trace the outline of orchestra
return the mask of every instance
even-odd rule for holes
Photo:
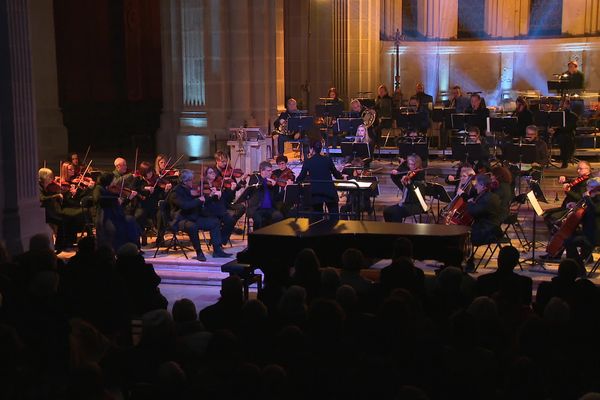
[[[236,225],[244,216],[255,231],[293,215],[293,207],[303,216],[309,215],[311,220],[349,218],[364,212],[371,216],[376,209],[373,189],[355,192],[337,188],[337,180],[378,181],[374,172],[384,168],[371,169],[372,158],[349,156],[339,165],[339,152],[323,154],[324,141],[311,136],[309,152],[294,172],[284,151],[284,142],[301,138],[300,132],[289,132],[288,120],[298,114],[298,102],[290,97],[283,112],[275,119],[273,137],[277,139],[277,153],[272,160],[262,160],[254,171],[245,171],[233,164],[231,155],[225,149],[214,152],[214,165],[202,165],[196,175],[189,169],[177,170],[176,165],[184,156],[159,154],[151,161],[140,161],[131,171],[124,156],[114,158],[112,173],[91,174],[91,161],[80,160],[79,153],[73,152],[60,164],[57,178],[47,166],[39,170],[40,202],[45,211],[46,221],[55,232],[57,252],[74,246],[78,234],[96,234],[99,244],[108,244],[115,249],[128,242],[134,242],[140,249],[148,244],[148,237],[156,233],[156,247],[163,247],[166,227],[188,236],[198,261],[206,261],[200,238],[200,230],[209,232],[214,257],[232,257],[222,249],[232,241],[232,235],[246,233]],[[442,106],[450,112],[470,116],[463,129],[456,129],[453,135],[469,146],[468,156],[451,166],[453,173],[439,179],[451,195],[447,203],[438,209],[437,224],[470,226],[472,245],[488,244],[498,240],[502,234],[501,224],[508,220],[511,204],[522,187],[520,181],[540,182],[551,161],[551,143],[558,143],[563,169],[573,160],[575,128],[579,117],[571,111],[571,102],[568,96],[551,109],[564,112],[564,124],[535,125],[534,109],[526,97],[516,97],[514,111],[509,118],[517,119],[515,129],[501,136],[498,146],[503,156],[508,151],[507,146],[536,146],[533,162],[517,162],[491,157],[489,110],[480,92],[464,94],[460,86],[454,84]],[[564,252],[583,266],[600,237],[596,232],[600,227],[600,178],[593,178],[590,162],[578,161],[576,178],[560,176],[555,184],[563,186],[559,198],[564,198],[560,207],[548,208],[543,215],[549,234],[546,260],[560,257]],[[417,83],[415,94],[407,100],[392,98],[385,85],[379,85],[375,99],[365,99],[360,95],[348,102],[342,118],[362,118],[364,123],[354,125],[355,132],[337,132],[353,143],[368,143],[372,155],[381,143],[381,128],[397,128],[397,143],[427,144],[434,126],[432,118],[433,97],[425,93],[423,83]],[[397,187],[398,203],[383,207],[383,222],[412,223],[405,218],[426,212],[425,202],[431,185],[438,177],[428,176],[427,160],[416,154],[409,154],[390,172],[389,179]],[[84,223],[82,200],[91,197],[95,206],[93,232]],[[584,80],[576,62],[570,62],[567,74],[576,87]],[[295,204],[285,197],[290,185],[298,186],[305,195]],[[327,105],[344,103],[335,87],[331,87],[323,101]],[[398,115],[409,116],[409,125],[401,125]],[[167,208],[166,218],[159,208],[161,201]],[[570,218],[574,213],[580,218],[574,222]],[[397,86],[395,95],[402,92]]]

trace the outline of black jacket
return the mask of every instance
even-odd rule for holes
[[[263,201],[265,194],[269,193],[271,197],[272,208],[274,208],[277,199],[278,193],[278,185],[270,186],[266,186],[262,183],[262,179],[260,179],[260,175],[255,174],[251,176],[248,182],[248,186],[246,194],[244,195],[248,202],[247,212],[250,216],[259,209]]]
[[[297,179],[298,183],[304,182],[308,176],[308,181],[328,181],[326,182],[313,182],[310,189],[311,197],[311,204],[319,204],[325,202],[336,202],[339,200],[336,188],[333,183],[332,176],[338,179],[343,179],[342,175],[336,168],[333,162],[329,157],[317,154],[304,161],[302,169]]]
[[[180,183],[172,191],[172,192],[168,197],[168,202],[171,212],[171,217],[177,221],[186,220],[195,222],[198,218],[203,216],[203,202],[197,197],[192,196],[190,188]]]
[[[487,191],[476,198],[476,201],[467,203],[467,209],[469,213],[474,219],[471,232],[473,244],[477,245],[491,242],[499,238],[501,234],[500,224],[501,206],[500,199],[497,194]]]

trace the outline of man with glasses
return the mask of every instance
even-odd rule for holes
[[[277,186],[275,181],[271,178],[273,171],[271,163],[267,161],[264,161],[259,164],[259,173],[251,176],[248,183],[248,190],[246,196],[248,203],[247,213],[253,220],[253,229],[255,230],[279,221],[283,220],[283,214],[275,208],[275,203],[277,199]]]

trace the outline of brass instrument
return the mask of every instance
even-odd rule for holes
[[[367,129],[373,125],[376,119],[376,111],[370,108],[366,108],[362,111],[361,116],[362,120],[363,118],[363,124]]]

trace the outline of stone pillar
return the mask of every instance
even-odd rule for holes
[[[251,115],[251,98],[252,84],[251,79],[252,49],[254,45],[251,30],[251,10],[249,1],[229,0],[228,7],[229,21],[228,25],[229,29],[229,44],[230,52],[229,56],[230,70],[229,83],[230,81],[229,96],[231,100],[230,107],[230,117],[229,124],[233,127],[238,127],[242,125],[246,122],[250,127],[255,125],[254,116]],[[253,24],[263,23],[266,21],[252,21]]]
[[[515,37],[528,34],[529,26],[529,20],[530,0],[485,0],[485,19],[484,28],[486,33],[492,37]]]
[[[402,33],[402,0],[381,0],[381,36],[386,40],[393,40],[397,29]]]
[[[502,52],[501,55],[500,82],[500,91],[499,95],[500,97],[497,102],[499,104],[503,104],[505,100],[511,98],[511,91],[513,88],[514,72],[515,52]]]
[[[347,11],[347,30],[348,34],[347,57],[347,88],[346,93],[353,98],[358,92],[371,91],[375,97],[378,85],[382,83],[380,71],[380,20],[381,5],[380,0],[349,0]],[[388,86],[389,91],[393,89]]]
[[[418,5],[418,29],[421,34],[428,38],[443,39],[456,38],[458,27],[458,0],[419,0]]]
[[[36,233],[48,232],[43,210],[40,206],[37,184],[38,154],[35,106],[32,73],[31,42],[27,0],[0,0],[0,59],[4,61],[0,63],[0,150],[1,154],[0,183],[0,239],[4,240],[13,255],[27,249],[29,239]]]
[[[208,132],[205,105],[204,35],[204,6],[202,0],[184,0],[178,1],[162,0],[161,5],[161,37],[163,68],[163,111],[161,115],[161,127],[157,134],[157,151],[173,156],[183,153],[193,159],[208,157],[210,153],[210,137]]]
[[[600,3],[596,0],[563,0],[562,15],[562,33],[574,35],[595,34],[600,30]]]
[[[39,166],[45,161],[50,163],[67,157],[68,149],[68,134],[63,122],[63,116],[58,104],[58,85],[55,38],[54,17],[52,0],[39,0],[29,4],[29,13],[30,19],[33,79],[36,110],[36,125],[38,137],[38,144]]]

